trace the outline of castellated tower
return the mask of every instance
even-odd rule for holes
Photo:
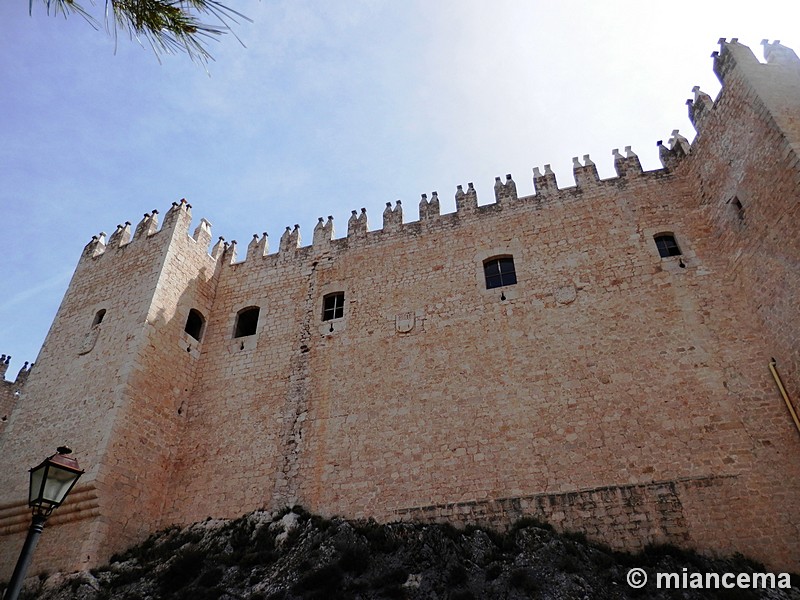
[[[796,228],[800,189],[800,61],[789,47],[764,42],[766,65],[737,40],[722,40],[713,65],[724,86],[716,101],[697,88],[688,111],[698,133],[692,145],[676,131],[659,149],[664,168],[644,173],[632,148],[612,151],[617,177],[601,181],[591,157],[574,158],[575,187],[560,188],[550,166],[533,169],[533,195],[522,195],[511,175],[496,178],[492,203],[479,204],[475,185],[457,186],[455,214],[441,214],[438,194],[422,195],[417,222],[405,222],[401,202],[385,206],[382,229],[369,231],[365,209],[352,211],[345,238],[335,239],[332,217],[317,222],[309,247],[301,244],[299,226],[288,227],[272,253],[265,235],[255,235],[237,263],[237,243],[218,241],[209,254],[210,226],[204,219],[190,237],[190,207],[183,201],[170,208],[159,231],[156,211],[147,214],[132,234],[128,223],[88,244],[35,366],[0,433],[0,451],[8,464],[32,466],[59,444],[70,443],[87,472],[66,504],[51,519],[35,560],[68,569],[92,566],[163,526],[298,504],[324,515],[504,524],[528,514],[626,550],[664,542],[713,554],[742,552],[776,569],[799,570],[800,432],[791,415],[800,394],[800,244]],[[0,487],[0,578],[8,576],[28,523],[25,473],[4,472]],[[781,397],[769,367],[774,358],[790,402]]]
[[[73,568],[108,558],[107,550],[146,535],[157,523],[164,506],[164,494],[179,443],[180,409],[195,378],[196,358],[179,344],[187,305],[208,312],[213,298],[215,262],[207,253],[210,233],[204,221],[193,240],[186,235],[192,215],[184,202],[171,207],[159,232],[157,212],[145,215],[131,240],[130,224],[119,226],[106,242],[104,233],[94,238],[85,248],[36,364],[0,439],[0,450],[11,465],[34,465],[67,439],[88,469],[69,502],[51,517],[42,548],[42,562]],[[8,470],[0,487],[0,528],[3,568],[13,568],[19,537],[27,528],[30,516],[24,504],[28,473]],[[65,547],[72,549],[67,563],[63,557]],[[147,465],[147,472],[137,472],[136,464]]]

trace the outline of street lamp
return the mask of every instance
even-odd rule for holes
[[[14,571],[5,594],[5,600],[17,600],[36,545],[47,519],[55,508],[61,505],[68,494],[84,471],[79,468],[77,460],[68,456],[72,451],[69,447],[62,446],[57,449],[57,453],[47,458],[39,465],[30,470],[29,506],[32,510],[32,522]]]

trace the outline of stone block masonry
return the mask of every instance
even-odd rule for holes
[[[36,560],[66,569],[92,566],[163,526],[300,503],[316,513],[354,518],[440,520],[501,525],[531,515],[625,550],[666,542],[712,554],[743,552],[773,568],[800,570],[800,518],[793,508],[800,499],[800,437],[767,368],[774,357],[792,399],[800,398],[800,244],[796,226],[800,192],[800,62],[789,48],[765,42],[766,65],[739,42],[722,40],[713,65],[724,86],[716,101],[696,88],[688,110],[698,133],[692,145],[677,131],[658,149],[664,168],[645,173],[631,147],[611,152],[617,177],[602,181],[590,156],[574,159],[575,186],[561,189],[549,165],[533,171],[533,194],[527,195],[509,173],[494,180],[494,203],[480,204],[475,185],[457,186],[455,213],[441,215],[438,192],[421,196],[418,222],[405,222],[402,203],[385,206],[382,229],[369,230],[366,209],[352,211],[344,238],[334,238],[332,217],[318,220],[310,246],[301,246],[299,225],[289,226],[272,254],[266,236],[257,233],[238,262],[236,241],[211,244],[211,225],[203,219],[190,237],[191,206],[174,202],[159,230],[157,210],[88,243],[37,362],[0,431],[0,451],[10,464],[33,465],[55,447],[68,441],[88,471],[44,538]],[[0,485],[0,565],[12,564],[24,531],[26,474],[3,473]],[[74,557],[58,551],[66,543],[79,549]]]

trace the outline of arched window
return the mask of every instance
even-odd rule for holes
[[[337,292],[328,294],[323,297],[323,307],[322,320],[325,321],[342,318],[343,317],[344,303],[344,292]]]
[[[201,313],[195,309],[191,309],[188,315],[184,331],[193,338],[198,341],[200,341],[202,336],[205,320]]]
[[[682,253],[677,243],[673,234],[669,233],[664,233],[653,236],[656,244],[659,254],[662,258],[681,255]]]
[[[94,327],[102,323],[106,313],[106,309],[99,309],[95,315],[92,323],[92,327]]]
[[[513,257],[511,256],[495,257],[485,260],[483,264],[487,290],[500,287],[513,285],[517,283]]]
[[[234,333],[235,338],[250,336],[256,333],[260,309],[259,307],[247,307],[238,312]]]

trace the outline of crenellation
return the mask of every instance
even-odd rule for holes
[[[117,249],[129,243],[131,239],[131,223],[127,221],[123,224],[118,224],[115,230],[108,239],[107,247],[114,249]]]
[[[623,178],[632,175],[641,175],[643,172],[638,156],[632,151],[630,146],[626,146],[624,157],[616,148],[611,151],[614,157],[614,167],[618,177]]]
[[[333,223],[333,216],[329,215],[326,221],[320,216],[313,232],[312,246],[314,247],[316,251],[323,251],[330,248],[335,234]]]
[[[573,173],[576,185],[580,190],[596,184],[600,181],[598,172],[595,163],[590,158],[590,154],[583,155],[584,165],[582,165],[577,157],[573,157]]]
[[[429,202],[426,193],[422,193],[420,201],[418,206],[419,212],[419,219],[421,222],[429,219],[428,211],[429,209]]]
[[[18,386],[24,385],[28,378],[35,364],[36,363],[30,363],[26,360],[17,375],[14,383]]]
[[[455,196],[456,208],[456,212],[474,212],[477,208],[478,204],[477,193],[472,182],[469,182],[467,191],[465,193],[462,186],[458,184]]]
[[[440,209],[440,203],[437,191],[432,191],[430,202],[429,200],[427,215],[428,219],[434,219],[438,218],[441,214]]]
[[[137,224],[132,242],[136,242],[144,238],[150,237],[158,231],[158,212],[155,208],[151,213],[145,213],[141,221]]]
[[[467,210],[466,201],[466,195],[461,184],[459,184],[456,191],[455,196],[456,212],[458,213]]]
[[[494,186],[495,202],[499,204],[502,200],[504,195],[504,185],[499,176],[496,176]]]
[[[431,221],[437,219],[441,216],[440,209],[440,204],[437,191],[433,191],[429,201],[426,194],[421,194],[421,198],[419,208],[420,221]]]
[[[361,236],[366,236],[368,229],[367,211],[362,206],[360,214],[355,210],[352,210],[348,223],[348,232],[347,236],[350,241]]]
[[[209,246],[212,236],[211,228],[212,226],[210,222],[204,218],[200,218],[200,222],[194,231],[192,238],[197,244],[199,246],[207,250]]]
[[[215,261],[221,259],[228,245],[223,236],[219,236],[218,240],[213,247],[211,251],[211,256]]]
[[[3,354],[0,357],[0,381],[4,378],[10,364],[11,356]]]
[[[682,157],[684,157],[688,155],[690,151],[690,143],[687,138],[680,134],[678,128],[671,131],[671,135],[668,141],[671,150],[677,153]]]
[[[766,38],[760,42],[763,47],[764,57],[768,64],[780,64],[797,68],[800,67],[800,60],[794,50],[782,45],[778,39],[771,43]]]
[[[477,195],[474,185],[471,181],[466,192],[460,184],[455,194],[456,212],[465,216],[473,214],[482,218],[507,201],[520,200],[512,174],[506,174],[504,183],[499,176],[495,178],[495,202],[486,206],[486,210],[478,210]],[[319,249],[348,247],[368,233],[366,207],[359,211],[353,210],[348,221],[347,237],[340,241],[334,239],[333,216],[328,216],[327,221],[320,217],[314,228],[311,247]],[[542,173],[538,167],[533,167],[535,196],[525,197],[537,199],[538,206],[545,197],[555,201],[566,200],[569,196],[562,194],[551,166],[546,164]],[[578,157],[573,157],[573,169],[577,186],[569,190],[582,189],[601,182],[595,164],[587,153],[583,158],[584,166]],[[160,231],[174,228],[181,219],[187,230],[191,217],[191,205],[184,200],[172,203]],[[383,232],[394,232],[404,229],[402,203],[399,199],[394,206],[387,202],[383,215]],[[277,255],[287,256],[297,252],[301,247],[300,227],[296,223],[293,228],[287,226],[281,237]],[[429,200],[426,193],[420,196],[420,222],[429,222],[442,217],[438,193],[433,191]],[[623,156],[618,149],[614,149],[615,163],[622,173],[642,172],[638,158],[627,145]],[[220,258],[227,264],[235,263],[236,247],[221,237],[209,252],[214,261]],[[268,237],[265,231],[261,236],[255,233],[248,246],[245,260],[252,257],[264,257],[269,255]],[[126,221],[125,225],[118,225],[108,243],[113,247],[124,247],[137,238],[130,236],[130,222]],[[211,223],[202,217],[192,236],[197,245],[207,250],[211,239]],[[157,231],[157,209],[145,215],[137,226],[138,237],[151,236]],[[95,236],[85,250],[85,255],[94,257],[102,255],[106,247],[103,235]],[[679,157],[689,143],[680,135],[669,143],[681,146],[675,152]],[[416,235],[417,228],[405,229],[410,236]],[[668,151],[659,144],[661,154]]]
[[[658,140],[657,144],[659,151],[659,158],[665,169],[672,170],[688,155],[690,149],[690,145],[688,141],[684,136],[680,135],[679,129],[672,130],[671,136],[668,141],[669,146],[664,145],[662,140]]]
[[[253,234],[253,237],[248,246],[245,260],[248,261],[262,258],[268,254],[268,237],[267,232],[263,232],[261,237],[257,234]]]
[[[222,255],[222,264],[227,264],[231,265],[237,262],[237,240],[233,240],[229,243],[225,243]]]
[[[542,198],[547,198],[554,195],[558,192],[558,187],[556,177],[549,164],[544,164],[544,175],[538,167],[533,167],[533,184],[536,196]]]
[[[352,210],[351,215],[348,220],[348,228],[347,237],[351,238],[355,235],[358,228],[358,210]]]
[[[100,234],[93,236],[89,243],[85,246],[82,254],[82,258],[96,258],[104,254],[106,248],[105,239],[105,233],[100,231]]]
[[[723,85],[725,85],[725,78],[732,72],[746,73],[750,74],[754,69],[762,66],[753,52],[748,46],[739,43],[737,38],[732,38],[728,43],[724,37],[719,39],[720,50],[712,53],[713,63],[713,71]]]
[[[299,224],[295,224],[294,227],[287,226],[281,237],[279,244],[279,253],[285,256],[290,256],[295,254],[301,245],[300,229]]]
[[[387,202],[383,214],[383,230],[386,232],[391,232],[399,230],[403,223],[403,213],[401,200],[397,200],[393,209],[391,203],[392,202]]]
[[[184,233],[188,236],[188,229],[191,222],[191,207],[187,202],[185,197],[178,202],[173,202],[170,209],[166,213],[161,229],[164,231],[176,230],[179,222],[184,223],[185,227]]]
[[[512,178],[511,174],[506,174],[506,182],[503,182],[499,176],[495,178],[494,190],[495,196],[495,202],[499,204],[505,201],[512,201],[518,199],[516,185]]]
[[[714,103],[710,95],[701,91],[699,86],[695,86],[691,89],[695,97],[687,101],[689,118],[695,128],[699,133],[703,126],[704,122]]]

